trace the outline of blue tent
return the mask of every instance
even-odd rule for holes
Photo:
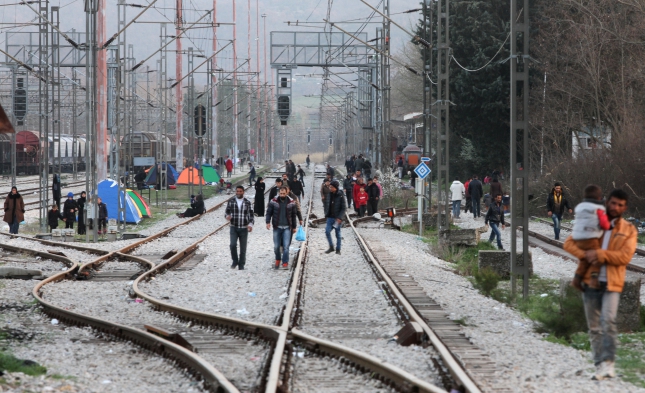
[[[107,206],[108,214],[108,219],[117,219],[118,207],[118,184],[115,180],[107,179],[102,181],[98,185],[98,195]],[[133,223],[137,224],[141,219],[135,203],[129,195],[121,193],[121,201],[125,201],[126,213],[126,223]]]
[[[161,165],[167,166],[167,177],[168,185],[174,185],[179,177],[179,173],[176,170],[171,164],[166,164],[165,162]],[[153,185],[157,184],[157,169],[158,165],[152,167],[149,171],[147,176],[144,182],[149,185]]]

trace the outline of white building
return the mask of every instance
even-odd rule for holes
[[[601,127],[591,127],[585,126],[579,131],[574,131],[572,135],[572,157],[576,159],[580,153],[584,154],[596,150],[608,149],[611,148],[611,130]]]

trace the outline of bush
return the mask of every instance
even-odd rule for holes
[[[46,373],[46,368],[33,361],[19,359],[9,353],[4,352],[0,352],[0,371],[15,372],[21,372],[28,375],[32,376],[36,376],[41,375]]]
[[[473,286],[486,296],[490,297],[493,292],[497,287],[500,280],[500,276],[494,271],[488,267],[475,272]]]
[[[554,294],[550,294],[546,296],[536,295],[532,295],[525,301],[519,301],[518,308],[527,314],[529,318],[537,322],[538,325],[536,330],[541,333],[547,333],[551,334],[557,338],[562,338],[570,342],[575,333],[585,332],[587,329],[582,298],[579,292],[574,288],[567,286],[562,295]]]

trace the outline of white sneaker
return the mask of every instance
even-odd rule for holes
[[[606,369],[605,362],[601,362],[600,364],[596,365],[596,370],[593,376],[592,375],[592,380],[595,380],[600,381],[605,379],[605,371]]]
[[[602,363],[605,365],[603,376],[607,378],[613,378],[616,376],[615,369],[615,363],[616,362],[607,360]]]

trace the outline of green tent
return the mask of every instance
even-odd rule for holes
[[[210,183],[217,183],[221,180],[215,169],[210,165],[204,164],[202,168],[203,168],[203,177],[205,182]]]

